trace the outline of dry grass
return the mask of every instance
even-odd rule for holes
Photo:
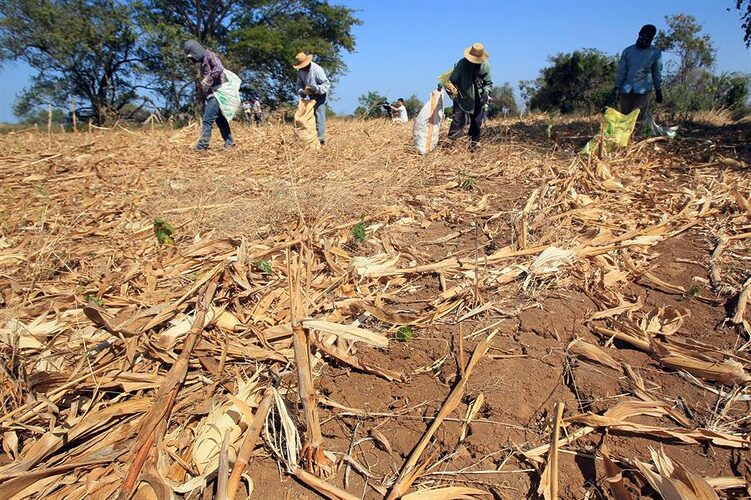
[[[288,441],[283,453],[280,435],[297,436],[315,416],[314,384],[306,378],[307,423],[287,416],[286,404],[295,405],[295,364],[308,345],[313,378],[331,358],[375,377],[398,378],[388,367],[374,367],[359,358],[354,339],[378,339],[381,345],[401,324],[435,328],[471,323],[470,341],[500,316],[519,315],[523,305],[573,288],[584,290],[600,308],[591,331],[617,338],[653,354],[656,369],[686,369],[710,393],[725,394],[723,384],[745,383],[750,365],[746,347],[723,349],[678,338],[680,325],[666,310],[626,306],[629,283],[645,282],[672,295],[683,290],[651,274],[655,246],[690,229],[710,240],[728,234],[725,250],[714,261],[721,300],[741,292],[746,261],[739,256],[747,241],[751,177],[738,163],[711,162],[694,168],[690,158],[659,151],[647,140],[614,157],[598,161],[573,154],[553,139],[538,143],[517,140],[513,127],[540,131],[544,138],[546,121],[492,122],[482,148],[468,152],[463,142],[421,157],[412,151],[408,129],[377,121],[331,121],[324,150],[313,153],[298,150],[291,129],[283,125],[247,129],[236,125],[237,149],[200,154],[192,150],[197,130],[95,130],[93,133],[51,135],[31,131],[0,137],[0,380],[4,465],[0,466],[0,496],[111,497],[119,491],[127,471],[140,472],[139,487],[167,494],[216,490],[216,469],[224,482],[229,474],[225,460],[219,458],[219,446],[201,446],[203,457],[197,461],[193,442],[217,441],[223,433],[205,434],[207,413],[235,437],[224,438],[221,456],[238,449],[268,386],[274,386],[275,408],[266,422],[265,439],[283,463],[307,452]],[[747,384],[724,398],[719,418],[691,421],[692,429],[663,429],[664,422],[636,425],[625,416],[584,414],[566,418],[567,427],[588,424],[575,432],[572,428],[561,448],[598,428],[624,427],[649,436],[744,448],[750,433],[735,405],[749,396]],[[359,465],[359,472],[384,479],[373,490],[385,493],[404,464],[393,457],[373,472]],[[174,247],[160,247],[151,226],[161,216],[175,227]],[[320,491],[338,491],[334,486],[306,474],[295,462],[283,467]],[[427,280],[441,280],[441,290],[419,302],[410,302]],[[310,468],[322,474],[323,450],[349,456],[347,449],[331,449],[325,437]],[[337,334],[342,328],[306,328],[305,317],[347,327],[360,336]],[[352,242],[351,226],[365,215],[366,242]],[[516,455],[540,462],[545,446]],[[608,348],[607,369],[618,368],[617,350]],[[669,408],[650,393],[644,406]],[[338,418],[335,408],[319,408],[323,418]],[[704,422],[721,422],[726,427],[705,429]],[[272,272],[259,268],[258,259],[268,260]]]

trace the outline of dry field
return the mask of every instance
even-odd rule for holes
[[[751,494],[751,307],[751,124],[691,127],[676,142],[648,139],[600,160],[575,153],[597,129],[592,122],[556,123],[549,137],[545,120],[490,122],[483,146],[470,154],[464,144],[444,145],[424,158],[412,152],[409,129],[381,122],[331,120],[325,150],[313,153],[300,151],[289,126],[234,127],[238,148],[193,152],[197,129],[116,129],[67,134],[24,131],[0,136],[0,437],[0,498],[246,498],[346,498],[660,498],[743,498]]]

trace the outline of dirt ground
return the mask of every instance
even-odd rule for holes
[[[370,257],[392,248],[401,255],[400,267],[438,263],[456,256],[470,264],[510,245],[514,250],[554,244],[561,248],[582,248],[603,229],[619,234],[680,214],[685,192],[698,202],[735,187],[747,201],[751,184],[751,122],[724,126],[689,125],[677,141],[643,141],[607,160],[611,174],[623,183],[623,191],[583,191],[604,207],[597,217],[569,211],[531,213],[522,246],[519,218],[535,190],[542,193],[578,167],[578,151],[598,129],[593,121],[556,123],[549,135],[545,121],[490,121],[481,149],[468,153],[464,144],[444,144],[424,159],[411,152],[408,129],[382,123],[331,120],[324,151],[303,153],[281,124],[258,129],[235,126],[236,150],[196,153],[190,149],[197,130],[113,130],[65,136],[26,132],[0,138],[2,186],[2,324],[35,308],[35,297],[71,294],[67,308],[80,307],[84,296],[95,295],[105,304],[116,304],[128,291],[104,286],[114,273],[126,273],[125,259],[158,270],[163,257],[132,243],[152,239],[151,220],[162,216],[175,227],[177,252],[199,236],[266,243],[298,224],[324,229],[341,225],[337,242],[348,254]],[[688,429],[711,429],[744,437],[747,446],[732,448],[707,442],[688,443],[643,432],[601,427],[561,448],[559,455],[559,494],[562,499],[613,498],[601,456],[604,445],[624,470],[624,486],[632,498],[660,498],[632,461],[652,462],[651,450],[662,449],[668,457],[703,478],[734,477],[751,481],[748,446],[751,408],[749,385],[721,385],[666,366],[653,354],[594,332],[597,325],[613,329],[638,324],[644,312],[668,308],[687,312],[675,337],[733,355],[747,376],[751,367],[748,331],[728,321],[737,308],[738,295],[750,277],[751,239],[732,240],[722,254],[722,285],[713,282],[711,258],[721,236],[751,231],[751,215],[728,194],[702,218],[677,220],[670,233],[633,258],[640,269],[618,284],[617,296],[641,309],[593,322],[592,315],[616,305],[599,296],[590,263],[577,261],[537,280],[517,274],[507,286],[501,277],[474,293],[471,271],[423,272],[379,304],[383,311],[421,318],[435,311],[435,300],[454,285],[469,284],[461,306],[437,320],[414,325],[410,341],[396,339],[398,327],[370,315],[361,326],[390,336],[389,348],[358,347],[357,356],[363,363],[402,374],[402,380],[388,380],[332,360],[317,365],[314,371],[325,450],[354,459],[357,467],[342,462],[327,480],[361,498],[381,498],[461,377],[461,365],[489,331],[496,331],[491,347],[472,373],[460,404],[440,427],[422,457],[429,461],[417,484],[422,488],[459,484],[483,489],[499,499],[535,498],[545,462],[526,459],[524,452],[550,442],[554,403],[564,404],[564,418],[591,413],[599,415],[635,395],[622,366],[628,365],[643,378],[646,391],[688,419]],[[284,471],[267,447],[259,446],[249,469],[257,498],[322,498]],[[567,347],[574,338],[602,347],[618,365],[618,369],[572,354]],[[670,417],[639,415],[633,422],[664,428],[677,427]],[[24,371],[11,364],[7,348],[1,357],[8,382]],[[747,486],[717,491],[721,497],[746,498],[751,492]],[[368,234],[362,243],[352,240],[350,227],[363,220]],[[389,277],[351,284],[375,289],[393,286]],[[291,390],[289,408],[302,429],[305,417]],[[479,396],[484,402],[468,425],[461,422]],[[189,412],[174,417],[177,426],[191,418]],[[567,420],[563,437],[580,426]],[[27,399],[43,394],[24,385]],[[143,293],[139,308],[155,303]],[[530,264],[513,260],[508,271]],[[628,252],[619,248],[611,253],[619,260]],[[19,428],[6,420],[0,431]],[[7,449],[0,462],[14,462]],[[6,399],[6,413],[16,408]],[[470,207],[459,215],[454,207]],[[346,311],[354,318],[363,310]]]

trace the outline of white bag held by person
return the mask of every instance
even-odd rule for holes
[[[443,92],[437,91],[432,91],[429,101],[425,103],[415,120],[413,128],[413,142],[420,154],[426,154],[434,149],[437,145],[439,139],[441,123],[444,116],[444,107]]]
[[[230,71],[225,69],[224,74],[227,81],[224,83],[214,88],[214,95],[218,103],[223,116],[229,121],[233,119],[241,104],[240,90],[241,80],[237,75]]]

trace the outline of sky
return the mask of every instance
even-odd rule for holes
[[[717,50],[715,69],[720,72],[737,71],[751,74],[751,50],[744,46],[738,11],[734,8],[735,0],[620,0],[432,0],[333,0],[355,10],[363,25],[354,27],[356,50],[343,56],[349,70],[335,85],[329,104],[338,114],[349,114],[357,107],[357,97],[373,89],[392,100],[414,94],[424,101],[437,82],[437,78],[463,56],[463,49],[475,42],[483,42],[489,51],[494,84],[509,82],[516,88],[520,80],[535,79],[550,55],[585,48],[596,48],[608,54],[618,54],[627,46],[635,42],[637,32],[643,24],[652,23],[660,29],[665,28],[665,16],[681,13],[693,15],[711,37]],[[35,72],[21,63],[7,63],[0,68],[0,122],[13,122],[12,103]]]

